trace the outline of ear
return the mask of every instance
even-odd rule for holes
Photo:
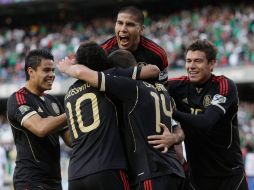
[[[140,28],[140,35],[143,35],[144,33],[145,26],[143,25],[141,25]]]
[[[34,76],[34,74],[35,70],[30,67],[28,67],[27,71],[29,76],[31,77],[29,78],[33,78]]]
[[[210,64],[210,69],[212,73],[214,68],[215,67],[216,61],[217,60],[212,60],[208,63]]]

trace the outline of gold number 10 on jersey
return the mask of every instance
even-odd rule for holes
[[[68,110],[69,119],[72,131],[75,139],[79,137],[78,136],[77,130],[75,127],[73,116],[73,112],[76,116],[79,130],[84,133],[90,132],[92,130],[96,129],[100,124],[99,111],[98,107],[98,103],[96,95],[93,93],[85,93],[87,94],[83,94],[80,98],[77,99],[75,106],[74,113],[72,106],[70,102],[67,102],[66,106]],[[86,100],[90,100],[91,101],[93,116],[93,123],[87,126],[85,126],[83,120],[82,121],[81,107],[81,103]]]

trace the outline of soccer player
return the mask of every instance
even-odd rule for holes
[[[116,21],[115,26],[115,36],[111,38],[106,41],[101,45],[105,51],[109,54],[114,51],[118,49],[122,49],[126,50],[131,51],[135,58],[137,62],[144,62],[148,64],[153,64],[158,66],[160,70],[167,69],[168,65],[167,55],[165,51],[158,45],[154,42],[143,36],[144,26],[144,16],[142,12],[137,8],[133,6],[127,6],[119,10]]]
[[[71,132],[71,136],[73,144],[70,159],[68,175],[69,181],[69,190],[77,190],[90,189],[103,190],[107,189],[112,190],[129,190],[129,184],[125,172],[127,165],[122,143],[120,137],[116,107],[111,98],[104,93],[93,87],[88,83],[82,80],[77,80],[69,89],[65,97],[64,103],[68,122]],[[74,61],[101,72],[107,68],[107,57],[104,50],[97,44],[93,42],[84,42],[79,47],[76,53]]]
[[[70,146],[69,132],[67,126],[66,114],[65,113],[57,99],[50,95],[44,92],[51,89],[55,76],[55,67],[52,54],[48,51],[43,49],[37,49],[29,52],[25,60],[25,66],[26,82],[25,87],[23,87],[9,97],[7,105],[7,116],[12,129],[14,140],[16,146],[17,152],[16,164],[13,178],[15,190],[26,190],[43,189],[47,190],[52,189],[61,190],[60,153],[59,136],[62,136],[63,140]]]
[[[210,41],[198,39],[190,44],[186,50],[186,62],[185,67],[188,75],[177,78],[173,78],[168,81],[168,90],[174,99],[178,110],[173,112],[173,118],[180,122],[186,136],[185,140],[187,159],[190,170],[190,178],[193,189],[204,190],[248,190],[240,146],[237,117],[238,105],[238,95],[236,86],[232,80],[224,76],[216,76],[212,73],[216,60],[217,49]]]
[[[169,96],[167,91],[162,84],[157,83],[151,84],[146,82],[133,80],[128,78],[109,75],[89,69],[83,65],[76,64],[72,65],[70,60],[67,58],[59,63],[60,71],[65,73],[73,77],[84,80],[101,91],[108,93],[122,100],[123,106],[125,125],[123,126],[124,142],[128,160],[128,175],[133,189],[157,189],[164,190],[168,189],[177,190],[181,190],[184,186],[184,174],[182,166],[178,159],[174,150],[174,146],[171,146],[167,152],[163,153],[159,150],[153,148],[147,141],[147,136],[153,134],[162,134],[162,128],[166,128],[168,126],[169,131],[173,132],[175,124],[171,117],[173,103]],[[175,143],[180,143],[183,138],[173,133]]]

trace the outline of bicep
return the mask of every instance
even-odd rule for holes
[[[214,95],[212,100],[211,103],[214,106],[216,106],[222,110],[224,114],[231,109],[233,107],[237,108],[236,107],[238,104],[238,98],[236,86],[232,84],[230,85],[229,83],[228,88],[228,92],[224,94],[224,93]]]
[[[141,70],[141,68],[136,66],[135,67],[123,68],[116,67],[116,68],[111,69],[109,74],[119,76],[135,79],[139,78]]]
[[[224,115],[221,109],[216,106],[212,106],[214,105],[210,106],[204,111],[206,112],[197,115],[193,115],[189,113],[186,113],[178,111],[179,110],[174,111],[173,116],[174,119],[178,121],[183,125],[195,128],[204,129],[211,129],[221,118]]]

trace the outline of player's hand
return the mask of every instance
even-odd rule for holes
[[[75,64],[75,59],[69,57],[65,57],[65,58],[58,62],[57,66],[60,71],[61,72],[67,74],[68,74],[67,72],[71,65]]]
[[[168,147],[166,141],[166,136],[171,133],[170,132],[166,126],[165,124],[160,123],[160,126],[163,130],[163,134],[161,135],[154,135],[148,136],[148,143],[152,145],[156,149],[164,149],[160,152],[165,153],[168,151]]]
[[[152,145],[156,149],[164,149],[160,152],[165,153],[168,151],[168,147],[170,147],[175,144],[175,135],[170,132],[168,128],[167,128],[165,124],[160,123],[160,127],[163,129],[163,133],[160,135],[154,135],[148,136],[148,143]]]
[[[66,57],[60,61],[58,62],[57,67],[59,70],[59,71],[72,77],[75,77],[76,76],[79,69],[79,67],[76,63],[75,58],[69,57],[68,56]]]

